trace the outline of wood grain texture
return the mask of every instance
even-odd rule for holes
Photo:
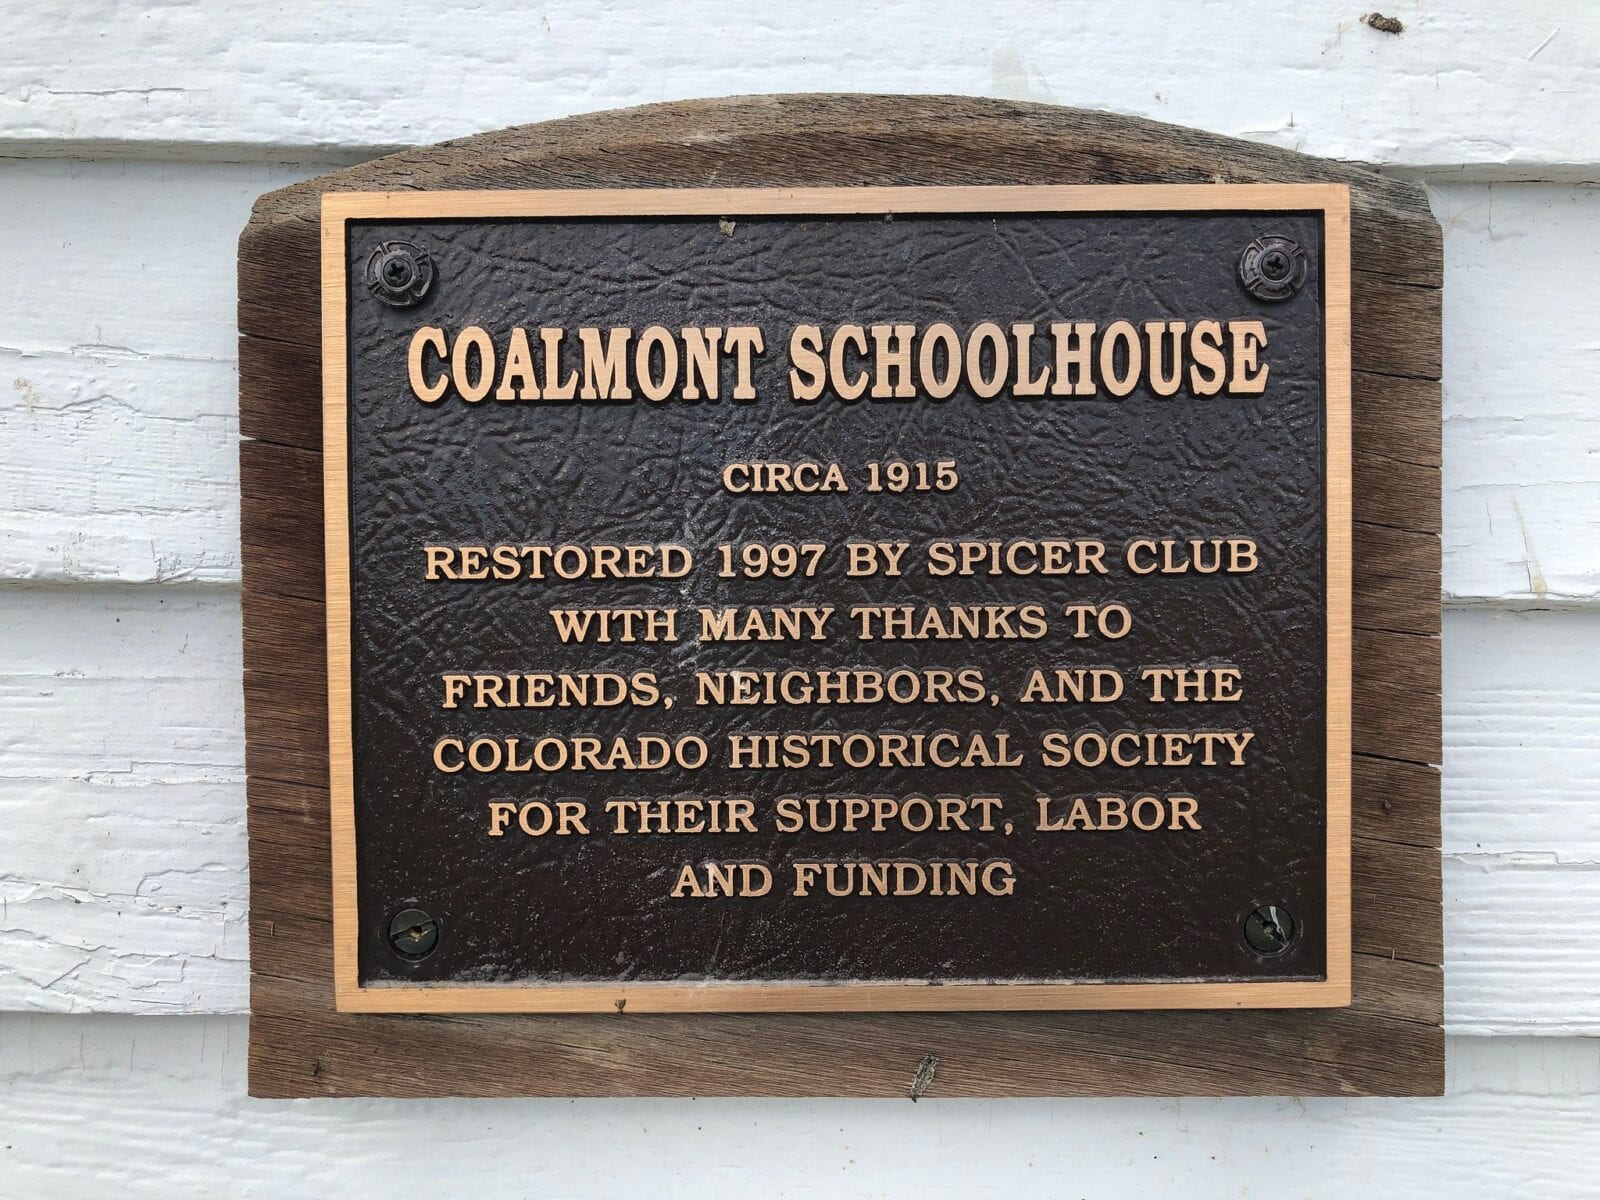
[[[332,1012],[327,820],[312,797],[326,794],[326,740],[320,694],[274,684],[274,660],[317,658],[324,630],[307,612],[321,600],[320,456],[305,447],[246,442],[241,449],[245,607],[281,636],[245,645],[251,853],[282,869],[252,871],[252,1092],[261,1095],[405,1094],[903,1094],[909,1072],[929,1053],[943,1062],[932,1094],[1436,1093],[1443,1084],[1438,859],[1424,836],[1439,807],[1433,775],[1409,773],[1389,803],[1407,806],[1403,818],[1365,828],[1373,803],[1356,794],[1359,862],[1353,893],[1358,937],[1352,1009],[1310,1012],[761,1015],[657,1017],[339,1017]],[[268,367],[241,375],[241,428],[308,428],[318,399],[317,208],[322,191],[439,188],[849,184],[1337,181],[1351,186],[1356,287],[1355,370],[1405,380],[1409,407],[1387,431],[1392,404],[1357,403],[1356,446],[1438,426],[1440,237],[1418,190],[1350,168],[1131,119],[1036,106],[925,98],[807,97],[674,105],[515,129],[380,160],[263,197],[240,243],[240,361]],[[1391,583],[1380,605],[1385,623],[1355,632],[1356,759],[1403,760],[1426,773],[1439,748],[1437,591],[1412,612],[1403,586]],[[1357,521],[1432,538],[1439,529],[1438,488],[1424,483],[1356,490]],[[1386,579],[1430,571],[1426,539]],[[426,1061],[390,1053],[398,1039],[414,1047],[425,1029]],[[1355,612],[1366,613],[1364,571],[1357,557]],[[1391,309],[1385,314],[1360,299],[1369,286]],[[1411,831],[1411,841],[1380,836],[1385,827]]]

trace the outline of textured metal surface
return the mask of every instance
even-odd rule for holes
[[[1324,718],[1320,233],[1316,218],[1272,213],[1269,228],[1308,249],[1309,284],[1281,303],[1252,298],[1236,277],[1240,251],[1263,231],[1258,215],[739,219],[730,235],[716,219],[375,222],[354,225],[348,250],[353,280],[384,241],[419,244],[433,261],[434,286],[414,308],[394,309],[358,287],[350,302],[353,667],[361,977],[367,981],[1039,979],[1130,980],[1310,978],[1322,975]],[[1133,320],[1206,317],[1265,320],[1273,382],[1264,397],[976,401],[796,405],[788,399],[783,345],[794,323]],[[409,332],[422,323],[446,327],[761,325],[768,333],[754,403],[419,405],[404,385]],[[701,732],[716,747],[729,731],[1005,729],[1031,760],[1018,770],[737,771],[714,762],[698,772],[442,776],[429,761],[437,737]],[[779,644],[559,646],[545,613],[550,606],[1020,603],[1125,602],[1138,623],[1123,641],[1072,641],[1058,615],[1042,641]],[[1256,538],[1264,565],[1250,576],[1012,578],[720,581],[710,560],[718,541],[1056,537],[1233,536]],[[486,837],[489,799],[581,798],[596,812],[608,797],[751,796],[764,816],[777,795],[1002,795],[1012,836],[952,833],[550,838]],[[690,684],[696,668],[802,666],[977,666],[1002,699],[999,705],[696,709]],[[424,583],[422,544],[504,542],[687,542],[701,561],[688,582]],[[1019,881],[1009,897],[788,898],[783,865],[798,858],[1009,858]],[[658,670],[675,709],[439,710],[442,671]],[[1248,728],[1257,734],[1245,769],[1045,769],[1033,760],[1043,730]],[[1135,684],[1140,665],[1226,663],[1244,669],[1246,700],[1234,705],[1150,705],[1136,688],[1109,706],[1015,704],[1027,669],[1118,664]],[[1202,832],[1034,833],[1035,795],[1189,793],[1201,799]],[[855,491],[827,496],[726,496],[717,481],[726,461],[807,459],[843,463]],[[670,900],[679,864],[707,859],[769,861],[778,885],[763,899]],[[861,464],[886,458],[958,460],[962,487],[952,494],[867,495]],[[1286,952],[1265,960],[1240,936],[1241,915],[1267,903],[1292,909],[1303,932]],[[403,962],[388,942],[390,915],[414,903],[450,931],[424,960]]]

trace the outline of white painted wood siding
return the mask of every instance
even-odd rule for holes
[[[1600,84],[1600,8],[1555,1],[1383,4],[1404,34],[1363,26],[1364,4],[1227,0],[1088,2],[888,0],[881,4],[553,3],[121,4],[37,0],[0,7],[0,237],[7,276],[0,298],[0,1197],[221,1195],[776,1195],[1591,1196],[1600,1132],[1600,908]],[[1440,1102],[1108,1101],[974,1103],[622,1102],[254,1103],[244,1100],[244,1021],[247,1002],[233,249],[258,194],[394,147],[648,100],[784,90],[958,92],[1102,107],[1380,166],[1426,183],[1446,237],[1444,429],[1444,873],[1450,1095]]]
[[[180,144],[226,155],[315,148],[367,150],[425,143],[534,120],[678,98],[776,92],[855,91],[989,95],[1108,109],[1340,158],[1399,165],[1509,167],[1522,176],[1600,161],[1600,28],[1586,5],[1558,0],[1451,4],[1396,0],[1380,10],[1403,21],[1404,34],[1384,34],[1360,22],[1367,9],[1337,0],[1010,0],[1001,6],[954,0],[820,0],[772,5],[729,0],[653,4],[560,0],[539,4],[347,0],[343,3],[211,6],[174,0],[76,5],[57,1],[10,7],[0,22],[8,52],[0,58],[0,137],[35,146]]]
[[[315,169],[218,164],[25,160],[0,161],[0,227],[12,231],[17,269],[25,279],[72,280],[71,286],[0,289],[0,439],[28,469],[0,489],[0,579],[92,582],[238,584],[237,449],[233,254],[254,197],[315,173]],[[1600,187],[1517,184],[1439,184],[1430,190],[1446,236],[1444,590],[1448,603],[1558,604],[1600,602],[1600,406],[1594,402],[1600,330]]]
[[[0,588],[0,624],[16,647],[0,675],[0,815],[11,834],[0,846],[0,1011],[243,1012],[248,1008],[245,917],[247,904],[238,597],[230,589],[81,587]],[[1446,1026],[1461,1033],[1600,1033],[1600,807],[1574,791],[1580,779],[1600,780],[1600,611],[1525,612],[1479,608],[1445,614],[1445,844]]]
[[[1495,1200],[1593,1197],[1595,1130],[1600,1127],[1600,1041],[1452,1038],[1445,1098],[1414,1100],[1259,1099],[954,1101],[584,1100],[255,1102],[244,1099],[246,1028],[243,1018],[26,1017],[0,1016],[0,1194],[42,1200],[76,1196],[132,1200],[249,1196],[255,1200],[601,1197],[646,1200],[837,1200],[860,1197],[888,1200],[1139,1200]]]

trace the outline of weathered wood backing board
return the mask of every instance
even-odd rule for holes
[[[1440,235],[1418,188],[1344,166],[1150,122],[1066,109],[952,98],[810,96],[674,104],[512,129],[393,156],[263,196],[241,240],[239,261],[245,658],[251,859],[251,1093],[262,1096],[385,1095],[790,1095],[927,1096],[1203,1094],[1437,1094],[1443,1087],[1439,802],[1439,518]],[[319,199],[324,190],[491,188],[1198,182],[1346,182],[1352,200],[1354,477],[1354,1004],[1348,1009],[1254,1012],[448,1016],[337,1015],[333,1004],[320,455]]]

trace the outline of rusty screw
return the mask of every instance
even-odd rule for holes
[[[1283,953],[1293,941],[1296,933],[1296,922],[1287,909],[1274,905],[1264,905],[1255,909],[1246,916],[1244,924],[1244,938],[1248,945],[1258,953],[1271,956]]]
[[[439,934],[438,923],[425,911],[415,908],[406,908],[394,915],[389,926],[389,940],[396,953],[407,960],[418,960],[427,956],[436,946]]]

